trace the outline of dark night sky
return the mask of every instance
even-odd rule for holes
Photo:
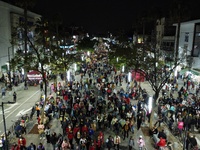
[[[137,16],[145,11],[149,7],[154,5],[159,0],[142,0],[144,1],[138,0],[99,0],[101,1],[95,0],[73,0],[69,1],[63,0],[54,1],[50,0],[38,0],[38,2],[36,5],[34,9],[37,13],[41,13],[45,16],[50,16],[50,14],[55,14],[53,13],[59,12],[64,15],[63,16],[64,22],[67,24],[73,24],[78,26],[82,26],[88,30],[90,31],[97,32],[105,31],[106,30],[123,28],[127,29],[131,27],[136,17]]]
[[[49,18],[57,13],[61,13],[65,24],[68,25],[82,26],[89,31],[94,32],[113,31],[110,29],[130,29],[132,25],[138,17],[139,16],[150,9],[158,7],[164,12],[167,13],[170,5],[174,0],[56,0],[58,1],[52,0],[37,0],[36,4],[32,11],[41,15],[45,17],[49,17]],[[199,12],[200,0],[179,0],[181,1],[185,1],[189,3],[191,9],[189,10]],[[15,0],[6,0],[9,1],[17,1]]]

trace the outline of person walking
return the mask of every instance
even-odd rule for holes
[[[108,150],[111,150],[113,148],[113,144],[114,145],[112,136],[110,135],[106,140],[106,148],[107,146]]]
[[[129,148],[129,150],[132,150],[135,144],[134,145],[134,140],[132,136],[130,136],[128,144]]]
[[[30,144],[27,148],[27,150],[36,150],[36,145],[32,143],[30,143]]]
[[[16,92],[14,90],[13,97],[13,101],[16,102],[17,96]]]
[[[50,143],[50,127],[49,126],[44,129],[46,130],[44,130],[47,142],[48,143]]]
[[[41,138],[45,139],[44,134],[44,128],[45,128],[43,123],[41,122],[42,123],[38,124],[38,131],[40,139],[43,139]]]
[[[53,132],[50,138],[50,141],[52,145],[53,149],[54,150],[56,149],[56,144],[58,140],[58,138],[56,132]]]
[[[119,135],[117,133],[114,137],[114,148],[118,150],[119,150],[120,142],[121,144],[121,139]]]
[[[123,140],[125,140],[126,136],[128,139],[130,129],[129,124],[129,122],[125,122],[127,123],[123,126],[123,133],[124,137],[123,135]]]
[[[142,136],[140,135],[138,140],[137,141],[139,149],[140,150],[144,150],[145,146],[145,142]]]
[[[45,148],[42,143],[39,143],[38,147],[37,145],[37,150],[45,150]]]
[[[26,150],[26,140],[21,134],[20,137],[18,139],[18,146],[20,149],[21,150]]]

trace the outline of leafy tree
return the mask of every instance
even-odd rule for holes
[[[142,60],[144,59],[142,53],[142,48],[140,44],[135,45],[129,44],[131,45],[121,46],[118,45],[112,46],[112,50],[113,51],[109,52],[109,59],[110,63],[114,65],[117,69],[122,69],[120,68],[124,65],[126,69],[126,70],[130,70],[142,68]]]
[[[28,15],[27,17],[28,9],[29,7],[33,7],[35,5],[36,1],[34,0],[28,0],[30,1],[24,0],[18,0],[14,3],[16,3],[16,5],[22,8],[23,8],[24,12],[24,22],[23,22],[20,24],[21,26],[22,31],[23,29],[24,35],[24,47],[25,53],[24,57],[26,58],[24,58],[25,64],[28,59],[27,52],[28,51],[27,46],[28,38],[27,40],[28,28]],[[26,68],[24,68],[25,70],[25,77],[26,75]]]
[[[79,51],[83,50],[81,51],[92,51],[90,52],[94,51],[94,46],[96,42],[96,40],[92,40],[88,37],[86,37],[81,40],[79,42],[77,46],[77,50]]]

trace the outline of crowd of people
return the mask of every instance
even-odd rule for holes
[[[108,64],[104,58],[101,62],[90,55],[90,61],[82,64],[80,73],[81,75],[80,81],[72,80],[65,82],[62,81],[56,84],[50,84],[50,94],[49,99],[45,104],[43,96],[40,102],[36,104],[35,109],[37,118],[39,138],[41,139],[45,139],[47,143],[51,144],[53,150],[66,150],[70,149],[79,150],[98,150],[106,148],[110,149],[114,148],[119,150],[121,143],[127,138],[129,142],[126,144],[130,150],[137,146],[141,148],[145,146],[144,138],[141,135],[138,140],[133,138],[135,128],[139,130],[143,121],[143,113],[139,109],[137,114],[137,106],[131,104],[131,99],[141,97],[144,92],[137,82],[128,82],[127,76],[122,73],[117,71],[114,67]],[[26,140],[21,134],[17,145],[13,146],[12,150],[19,149],[25,149],[25,148],[41,150],[45,149],[41,142],[37,147],[32,142],[30,146],[26,146],[26,142],[21,142],[21,139]],[[52,132],[49,124],[54,119],[60,122],[63,133]],[[109,130],[111,133],[109,137],[105,140],[104,133]],[[117,90],[121,85],[123,81],[127,83],[125,90],[122,86],[120,90]],[[44,116],[42,116],[42,108],[44,108]],[[138,141],[136,146],[134,140]]]
[[[165,87],[162,91],[162,95],[158,100],[158,119],[151,132],[151,134],[158,135],[158,131],[157,130],[161,125],[162,123],[166,123],[174,136],[175,136],[183,143],[187,150],[191,150],[190,149],[194,150],[198,149],[198,146],[197,141],[195,137],[195,133],[200,133],[200,92],[199,94],[200,89],[200,85],[194,85],[194,84],[193,80],[192,82],[189,74],[188,76],[184,76],[180,79],[179,77],[171,80],[170,79],[168,83],[171,87],[172,88]],[[164,136],[165,137],[158,138],[156,141],[158,147],[163,147],[163,145],[166,145],[167,139],[166,132]],[[179,89],[178,87],[178,80],[182,80],[183,84]]]
[[[79,150],[98,150],[106,148],[110,150],[110,149],[114,148],[119,150],[121,143],[126,139],[128,139],[127,147],[131,150],[136,147],[142,150],[145,148],[145,142],[143,137],[141,136],[137,139],[133,139],[136,128],[138,131],[145,120],[145,116],[150,114],[145,114],[140,104],[144,102],[147,95],[146,90],[141,88],[137,81],[129,82],[127,76],[122,73],[117,71],[114,67],[108,64],[106,60],[101,57],[97,58],[91,55],[89,60],[82,64],[80,73],[81,77],[79,81],[73,79],[66,82],[64,81],[49,85],[50,89],[50,94],[49,99],[46,103],[43,97],[35,107],[37,119],[39,136],[40,140],[45,139],[47,143],[51,144],[53,150],[66,150],[70,149]],[[165,94],[168,89],[164,89],[158,103],[158,120],[151,131],[151,135],[158,134],[158,141],[156,141],[156,147],[158,149],[171,144],[167,139],[166,133],[157,127],[162,126],[163,121],[167,122],[171,130],[173,130],[176,123],[180,137],[182,137],[184,129],[191,132],[188,134],[186,144],[187,150],[191,147],[197,146],[194,135],[192,137],[190,133],[194,132],[194,128],[199,129],[199,91],[191,95],[190,93],[185,94],[191,86],[186,85],[177,91],[170,90],[170,97]],[[12,150],[22,150],[26,148],[29,150],[44,150],[45,148],[42,143],[35,145],[32,143],[28,146],[26,146],[26,140],[23,135],[19,135],[18,144],[14,145]],[[60,124],[63,132],[61,133],[52,132],[49,123],[55,118]],[[118,88],[122,85],[122,81],[127,83],[126,88]],[[108,131],[112,133],[105,139],[104,134]],[[138,101],[138,105],[134,105],[130,102],[133,100]],[[174,92],[178,92],[178,97],[174,98]],[[177,81],[174,79],[172,85],[177,85]],[[44,117],[42,112],[42,108],[44,108]],[[64,80],[63,75],[60,77]]]

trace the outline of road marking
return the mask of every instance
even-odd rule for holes
[[[4,114],[8,113],[11,111],[7,110],[3,112],[5,113]],[[0,115],[2,115],[3,114],[2,111],[0,111]]]
[[[7,105],[12,105],[8,108],[4,109],[4,113],[6,113],[11,112],[9,110],[13,108],[14,107],[16,107],[14,106],[19,104],[17,102],[13,104],[9,104]],[[2,114],[2,110],[0,110],[0,114]]]
[[[19,108],[30,99],[39,92],[41,91],[39,90],[37,91],[32,95],[25,101],[22,103],[9,114],[4,118],[6,119],[11,115],[12,115],[14,111],[15,111]],[[3,121],[3,119],[0,123],[0,125]]]
[[[19,112],[18,113],[16,116],[17,117],[21,116],[25,114],[33,108],[28,108],[30,109],[24,110],[24,109]]]

